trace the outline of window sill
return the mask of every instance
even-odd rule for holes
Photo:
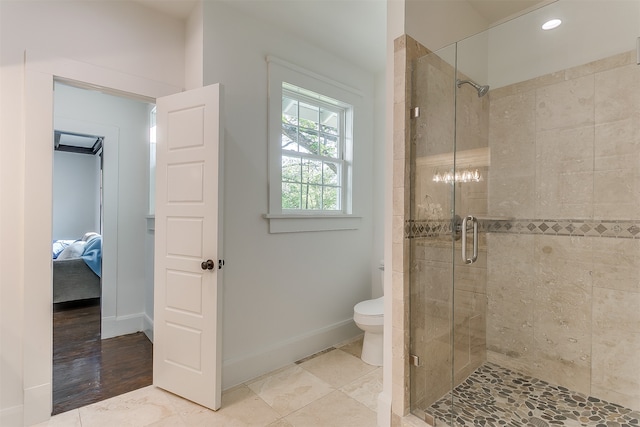
[[[264,214],[263,217],[269,221],[269,232],[273,234],[278,233],[305,232],[327,231],[354,230],[360,227],[362,217],[351,215],[300,215]]]

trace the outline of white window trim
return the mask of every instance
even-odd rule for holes
[[[322,211],[285,213],[281,208],[281,137],[282,115],[282,83],[286,82],[346,103],[353,107],[352,123],[356,123],[358,111],[362,110],[363,95],[360,91],[272,56],[268,56],[268,117],[269,143],[268,147],[269,193],[269,212],[263,216],[270,222],[270,233],[342,230],[358,229],[362,218],[354,214],[353,197],[353,167],[354,169],[353,149],[346,150],[344,160],[351,163],[343,190],[346,194],[343,199],[345,204],[342,212],[326,212]],[[353,144],[353,140],[346,140],[345,144]],[[355,124],[351,135],[356,135]]]

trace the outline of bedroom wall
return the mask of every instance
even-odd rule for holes
[[[27,265],[25,253],[31,253],[32,242],[25,240],[24,217],[34,208],[24,204],[26,174],[24,127],[24,50],[28,49],[48,53],[53,57],[68,58],[182,88],[184,81],[184,23],[132,2],[95,1],[87,2],[2,0],[0,6],[0,265],[0,426],[17,426],[45,419],[50,395],[47,390],[51,367],[40,366],[41,349],[25,347],[25,332],[34,328],[34,322],[50,322],[50,304],[25,305],[25,273],[34,261]],[[49,259],[36,260],[39,271],[47,272]],[[45,185],[50,185],[52,177],[45,174],[36,178]],[[40,284],[47,289],[45,281]]]
[[[56,83],[54,101],[54,126],[58,129],[63,122],[68,129],[70,123],[84,123],[101,136],[100,128],[107,126],[116,129],[119,138],[115,141],[107,135],[104,142],[104,207],[103,264],[102,339],[143,330],[145,316],[147,228],[146,217],[148,210],[149,104],[143,102]],[[109,257],[118,257],[115,262]]]
[[[99,232],[99,222],[95,222],[99,217],[99,200],[96,200],[96,190],[99,186],[99,164],[95,159],[99,156],[59,151],[54,151],[53,202],[53,240],[63,239],[68,240],[81,238],[85,233],[90,231]]]
[[[376,265],[382,254],[373,254],[373,151],[382,146],[382,135],[374,136],[374,74],[305,42],[302,37],[285,33],[274,26],[237,10],[223,2],[204,2],[204,84],[220,82],[224,85],[225,145],[224,245],[225,267],[223,330],[223,388],[228,387],[286,364],[359,333],[353,321],[353,305],[371,297],[372,276],[379,273]],[[354,164],[356,168],[354,210],[363,217],[359,230],[300,233],[269,234],[269,223],[263,217],[268,208],[267,153],[267,55],[273,55],[363,91],[366,110],[356,148]],[[229,34],[242,34],[233,38]]]

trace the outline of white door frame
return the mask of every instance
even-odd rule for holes
[[[181,88],[78,61],[56,57],[46,53],[28,50],[25,61],[25,100],[24,135],[25,139],[24,216],[24,307],[23,354],[24,420],[25,426],[49,420],[52,407],[52,304],[52,266],[51,251],[52,227],[52,187],[53,165],[52,135],[53,129],[53,79],[68,80],[81,87],[104,89],[109,92],[154,102],[156,98],[180,92]]]

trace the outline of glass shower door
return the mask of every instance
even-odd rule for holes
[[[455,115],[455,168],[454,181],[455,191],[454,216],[457,220],[458,232],[455,241],[452,317],[452,401],[451,426],[478,425],[498,425],[499,415],[491,411],[491,397],[483,399],[484,389],[469,380],[475,375],[482,375],[487,360],[486,329],[488,310],[487,285],[487,259],[486,226],[489,220],[490,150],[489,146],[490,112],[490,94],[487,82],[487,58],[477,54],[487,50],[487,33],[482,33],[457,43]],[[474,408],[469,407],[469,397],[473,397]],[[482,409],[470,416],[470,409]],[[466,423],[471,418],[472,424]]]
[[[432,424],[435,416],[446,417],[451,411],[452,366],[453,354],[453,277],[454,247],[452,218],[455,211],[454,159],[455,143],[455,44],[441,50],[419,58],[412,63],[412,98],[413,116],[410,123],[412,184],[411,193],[410,245],[411,249],[410,296],[411,406],[413,413]],[[437,403],[440,412],[434,411],[433,405]]]

